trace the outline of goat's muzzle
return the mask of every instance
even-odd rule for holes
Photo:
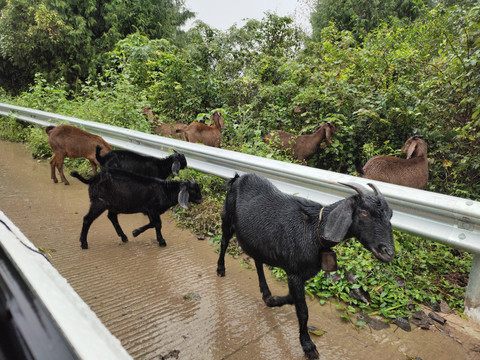
[[[391,262],[394,258],[395,254],[395,250],[394,248],[390,249],[386,246],[382,244],[375,248],[372,248],[371,251],[377,259],[378,259],[383,262]]]

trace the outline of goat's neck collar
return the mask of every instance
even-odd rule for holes
[[[331,249],[335,244],[325,239],[320,233],[320,226],[322,219],[324,207],[321,208],[319,215],[319,220],[318,225],[316,229],[318,239],[321,247],[320,251],[321,263],[321,269],[326,272],[330,272],[338,270],[336,255],[335,251]]]
[[[319,225],[322,219],[324,208],[325,207],[322,207],[319,214]]]
[[[322,220],[323,212],[325,208],[326,207],[322,207],[319,214],[318,221],[318,225],[316,229],[317,236],[320,244],[321,246],[321,248],[331,248],[330,244],[329,246],[326,240],[320,233],[320,225]]]
[[[320,227],[322,222],[323,216],[323,211],[324,211],[326,207],[322,207],[319,214],[318,221],[318,225],[316,229],[317,236],[319,241],[319,243],[322,249],[330,249],[335,246],[339,244],[337,243],[324,238],[321,234],[321,230]],[[328,217],[331,210],[331,206],[328,206],[329,208],[326,213],[326,217]]]

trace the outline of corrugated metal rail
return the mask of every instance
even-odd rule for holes
[[[392,222],[394,228],[439,242],[475,254],[474,267],[472,264],[471,277],[480,278],[480,202],[381,182],[377,182],[339,173],[264,158],[227,150],[200,145],[94,122],[46,112],[0,103],[0,115],[12,116],[17,119],[44,126],[64,123],[74,125],[101,136],[111,145],[151,156],[164,157],[173,149],[185,153],[189,167],[224,178],[230,178],[236,173],[255,172],[265,176],[284,192],[311,199],[322,204],[328,204],[341,199],[350,194],[351,190],[338,184],[338,182],[355,182],[365,185],[369,182],[375,182],[380,189],[394,211]],[[480,309],[480,285],[468,287],[467,294],[473,301],[473,307]],[[480,315],[476,315],[480,321]]]

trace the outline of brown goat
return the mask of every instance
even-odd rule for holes
[[[94,173],[98,172],[96,168],[98,164],[95,155],[97,145],[101,146],[101,153],[104,154],[112,149],[110,145],[104,141],[101,137],[87,132],[74,126],[66,125],[61,125],[57,126],[48,126],[46,129],[49,143],[54,155],[50,162],[51,170],[51,177],[56,184],[58,181],[55,172],[55,168],[57,168],[61,179],[65,185],[69,185],[68,181],[65,177],[63,171],[63,165],[65,157],[76,158],[83,157],[89,160]]]
[[[173,124],[165,123],[161,123],[161,124],[153,128],[154,133],[158,135],[180,139],[184,139],[184,138],[181,132],[177,132],[177,130],[181,130],[186,128],[187,126],[186,124],[180,123],[171,123]]]
[[[158,121],[152,111],[150,107],[146,106],[142,106],[142,114],[146,115],[152,124],[152,129],[155,134],[167,137],[170,137],[179,139],[183,139],[183,135],[176,130],[186,129],[187,125],[182,123],[163,123]]]
[[[182,130],[177,130],[185,136],[185,140],[194,143],[202,143],[205,145],[216,147],[219,147],[222,139],[222,135],[221,131],[225,128],[223,117],[219,111],[215,111],[212,116],[209,125],[213,120],[214,124],[212,126],[197,122],[192,123]]]
[[[360,175],[365,178],[421,189],[426,187],[428,180],[428,170],[427,145],[423,139],[419,136],[411,136],[401,148],[402,152],[406,155],[406,159],[391,156],[381,155],[374,156],[364,165],[363,169],[359,169]]]
[[[325,138],[327,145],[331,145],[331,136],[335,135],[337,131],[336,126],[330,122],[326,122],[316,127],[314,134],[302,135],[297,136],[281,130],[274,130],[264,136],[264,141],[268,144],[273,146],[278,149],[288,150],[292,151],[292,156],[297,159],[305,163],[310,158],[317,152],[322,141]]]

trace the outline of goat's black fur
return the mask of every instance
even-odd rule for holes
[[[384,198],[379,195],[366,194],[356,185],[344,184],[355,188],[359,193],[327,206],[323,210],[320,223],[319,216],[322,206],[313,201],[282,193],[266,179],[256,174],[248,174],[240,176],[237,175],[228,182],[228,189],[222,213],[222,234],[221,248],[217,266],[217,275],[225,276],[224,256],[229,242],[234,232],[243,250],[254,259],[264,302],[269,306],[295,305],[300,329],[300,341],[306,356],[310,359],[318,358],[316,347],[309,337],[307,328],[308,314],[304,291],[305,281],[317,274],[321,267],[321,253],[328,250],[346,238],[355,237],[380,260],[386,262],[391,261],[394,256],[394,243],[390,220],[392,212]],[[264,276],[263,264],[283,268],[288,276],[289,294],[281,297],[272,296]]]
[[[137,236],[149,228],[155,228],[157,240],[160,246],[167,246],[161,232],[161,222],[160,215],[174,205],[179,204],[187,209],[187,202],[199,203],[202,199],[200,187],[195,181],[167,181],[155,178],[142,176],[119,169],[106,169],[87,180],[76,172],[71,172],[72,176],[89,185],[90,209],[83,219],[83,224],[80,239],[82,249],[88,249],[87,236],[88,231],[94,220],[108,209],[108,217],[124,243],[128,241],[127,237],[119,225],[117,215],[121,213],[125,214],[142,213],[148,216],[150,223],[133,231],[133,237]]]
[[[174,153],[163,159],[159,159],[154,157],[141,155],[137,153],[127,150],[113,150],[102,156],[100,154],[100,148],[97,146],[96,153],[96,157],[102,169],[107,168],[112,168],[123,169],[140,175],[165,179],[172,174],[177,175],[179,171],[187,166],[187,162],[185,156],[181,153],[175,151]]]

